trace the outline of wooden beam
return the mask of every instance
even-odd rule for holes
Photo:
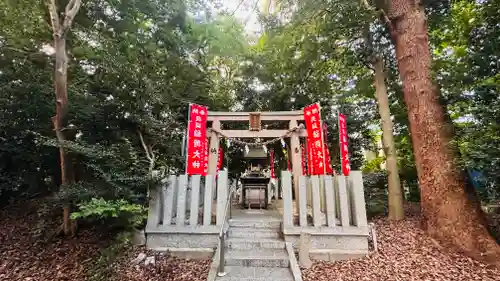
[[[262,121],[286,121],[295,120],[300,121],[304,120],[303,115],[303,110],[299,110],[297,111],[289,111],[267,112],[259,112]],[[249,121],[249,116],[251,112],[222,112],[208,111],[208,121],[212,121],[216,120],[223,121]]]
[[[220,130],[220,131],[223,135],[228,137],[231,138],[275,138],[283,136],[287,131],[288,130],[263,130],[259,131],[239,130]],[[306,137],[307,133],[305,129],[303,129],[299,131],[299,136],[302,137]],[[207,134],[210,132],[208,129]]]

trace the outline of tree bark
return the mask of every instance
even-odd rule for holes
[[[49,0],[48,7],[52,27],[55,53],[54,85],[56,100],[56,114],[52,119],[59,146],[59,151],[61,175],[61,185],[71,184],[74,183],[74,175],[71,171],[72,161],[68,154],[64,148],[64,143],[66,139],[64,131],[67,125],[68,102],[67,85],[67,76],[68,60],[66,48],[66,34],[70,27],[74,18],[80,7],[80,0],[70,0],[65,9],[64,17],[62,23],[55,0]],[[71,225],[69,203],[63,207],[63,231],[66,235],[70,234],[75,227]]]
[[[383,134],[383,146],[386,157],[386,163],[388,175],[388,200],[389,210],[388,218],[391,220],[402,220],[404,216],[403,198],[400,181],[395,146],[393,136],[393,124],[391,119],[388,95],[385,80],[384,61],[380,56],[376,56],[373,63],[375,74],[376,99],[377,99],[379,113],[381,117],[381,121]]]
[[[481,223],[483,215],[477,200],[469,200],[466,190],[466,181],[455,160],[456,155],[449,144],[453,136],[447,128],[452,124],[446,124],[445,111],[439,100],[440,94],[432,79],[431,72],[431,66],[432,60],[429,48],[427,21],[421,1],[415,0],[392,0],[388,10],[389,23],[396,50],[399,71],[403,84],[404,96],[407,107],[421,193],[421,205],[423,217],[423,222],[429,234],[445,244],[453,244],[470,256],[500,266],[500,247],[489,234],[485,225]]]
[[[66,139],[66,137],[63,131],[66,125],[68,107],[67,84],[67,65],[66,44],[65,39],[58,36],[54,36],[55,54],[55,66],[54,81],[56,100],[56,115],[52,118],[56,135],[59,145],[60,166],[61,172],[61,185],[63,186],[74,183],[74,179],[70,171],[72,162],[68,154],[63,146]],[[69,205],[65,205],[63,208],[63,231],[65,235],[71,234],[71,225]]]

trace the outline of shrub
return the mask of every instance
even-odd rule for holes
[[[132,203],[122,199],[118,200],[109,200],[92,198],[91,200],[84,202],[78,204],[79,211],[71,213],[72,219],[101,220],[107,220],[109,219],[114,220],[117,226],[132,227],[138,227],[142,225],[147,216],[145,208],[141,205]]]

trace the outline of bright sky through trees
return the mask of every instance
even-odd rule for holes
[[[245,25],[245,29],[247,33],[252,34],[260,32],[261,27],[258,21],[258,11],[260,10],[263,0],[223,0],[221,9],[218,11],[226,11],[230,13],[234,13],[234,16],[239,20]]]

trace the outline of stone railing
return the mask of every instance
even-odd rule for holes
[[[225,218],[224,214],[228,195],[228,171],[220,171],[216,181],[212,175],[204,177],[197,175],[190,176],[186,175],[173,175],[164,180],[162,186],[151,192],[148,219],[146,228],[147,246],[154,249],[166,249],[170,251],[176,248],[195,248],[208,250],[213,249],[217,246],[217,236]]]
[[[283,226],[284,230],[292,230],[296,228],[355,228],[366,229],[368,225],[367,222],[362,175],[360,171],[352,171],[350,176],[300,176],[298,193],[294,202],[292,199],[292,178],[291,173],[287,171],[283,171],[281,180],[283,191]]]
[[[283,193],[283,221],[282,228],[286,242],[291,242],[297,249],[299,236],[304,233],[312,236],[311,255],[316,259],[336,260],[345,257],[355,257],[365,255],[368,251],[367,239],[369,232],[364,195],[362,175],[360,171],[352,171],[349,176],[300,176],[299,181],[298,194],[295,196],[296,200],[292,200],[292,174],[288,171],[282,171],[281,182]]]

